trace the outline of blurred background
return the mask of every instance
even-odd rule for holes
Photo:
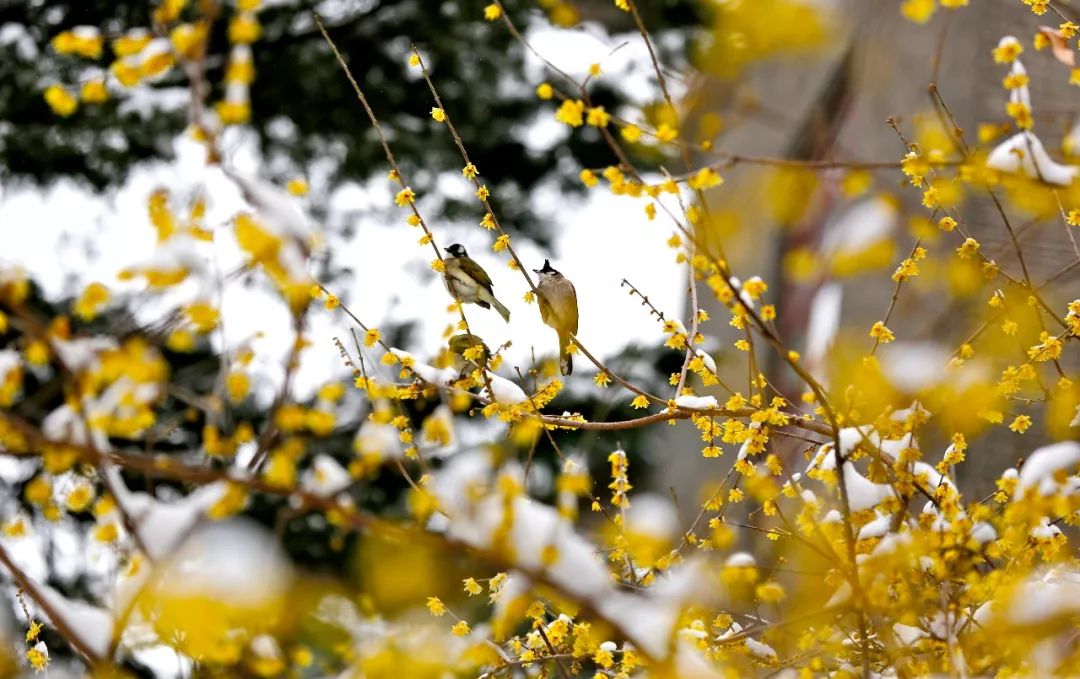
[[[674,230],[632,198],[582,184],[579,173],[617,163],[595,127],[567,128],[552,117],[559,101],[537,99],[536,86],[559,77],[496,22],[482,21],[486,1],[265,0],[260,8],[248,122],[228,128],[222,138],[226,164],[284,185],[301,177],[309,187],[303,206],[323,225],[325,242],[311,271],[361,319],[419,357],[434,357],[443,345],[449,300],[394,200],[379,140],[310,17],[317,10],[363,86],[442,246],[460,241],[489,272],[515,323],[469,308],[471,327],[493,347],[508,342],[506,370],[550,370],[556,339],[522,298],[527,289],[491,246],[451,138],[428,114],[434,104],[407,55],[416,44],[521,256],[538,269],[546,257],[575,283],[581,305],[581,338],[617,373],[662,394],[684,355],[665,347],[662,327],[622,283],[629,280],[664,314],[686,320],[690,314],[686,271],[667,244]],[[706,194],[710,211],[697,230],[708,242],[721,243],[737,276],[765,278],[782,334],[826,381],[857,381],[872,322],[885,317],[895,285],[889,275],[917,243],[945,253],[957,246],[938,230],[898,167],[909,141],[954,160],[960,152],[932,83],[975,154],[988,152],[1008,132],[1002,67],[990,57],[1001,36],[1014,33],[1028,46],[1040,21],[1016,0],[975,0],[954,10],[918,0],[658,0],[640,5],[679,110],[680,136],[696,165],[713,164],[726,181]],[[149,331],[164,345],[170,319],[116,273],[153,252],[155,237],[145,210],[151,192],[165,187],[178,207],[207,197],[209,228],[222,229],[243,203],[236,187],[210,166],[187,129],[189,98],[181,71],[58,118],[41,94],[51,83],[81,83],[103,76],[85,61],[49,48],[52,38],[77,26],[98,26],[107,37],[151,22],[152,4],[132,0],[0,1],[0,261],[25,267],[34,282],[33,301],[45,314],[62,316],[88,282],[103,281],[116,297],[108,312],[86,327]],[[955,385],[935,391],[941,365],[987,318],[989,289],[980,273],[942,261],[930,261],[898,298],[889,325],[900,339],[878,352],[886,379],[863,382],[866,411],[929,391],[947,411],[940,427],[927,429],[924,450],[943,450],[954,430],[969,433],[978,472],[960,481],[979,496],[993,491],[993,479],[1040,442],[1060,435],[1064,414],[1046,413],[1025,437],[980,438],[979,408]],[[656,126],[671,120],[633,18],[606,0],[506,2],[506,12],[541,56],[579,80],[599,67],[589,86],[593,101],[624,119]],[[289,312],[273,293],[240,276],[220,290],[224,328],[190,352],[164,351],[177,381],[200,394],[219,372],[222,355],[246,345],[254,351],[253,394],[237,415],[256,425],[279,386],[291,337],[263,329],[284,326]],[[727,473],[735,454],[704,460],[697,430],[684,422],[662,432],[562,433],[559,442],[604,478],[607,454],[620,444],[630,453],[634,486],[676,494],[691,512],[704,488]],[[1006,211],[1016,229],[1032,279],[1057,311],[1080,290],[1080,256],[1052,199],[1025,202],[1007,190]],[[262,500],[249,512],[253,519],[282,532],[288,557],[302,568],[332,574],[355,569],[377,582],[387,557],[355,549],[329,525],[286,521],[281,507]],[[1032,99],[1038,133],[1052,156],[1066,159],[1077,110],[1066,68],[1029,47]],[[350,323],[338,312],[318,310],[307,333],[312,345],[296,378],[298,398],[313,400],[320,386],[352,380],[332,339],[348,339]],[[976,190],[955,189],[965,225],[1002,268],[1018,275],[1019,265],[995,203]],[[593,368],[582,360],[555,407],[603,420],[634,417],[627,393],[593,386]],[[747,393],[746,355],[731,346],[742,335],[727,326],[728,315],[702,284],[702,306],[710,313],[706,346],[725,384]],[[36,566],[38,574],[66,592],[94,586],[78,565],[77,525],[42,532],[50,557]],[[644,142],[626,145],[651,182],[683,167],[675,151]],[[322,452],[346,461],[365,406],[349,394],[339,425]],[[364,507],[401,509],[404,480],[387,471],[359,498]],[[32,470],[16,459],[0,458],[6,515],[15,511]],[[210,40],[207,79],[217,87],[228,64],[229,39],[220,21]],[[778,390],[797,402],[803,388],[763,348],[755,357]],[[554,452],[540,439],[532,493],[542,498],[553,495]],[[196,443],[204,422],[176,398],[177,452]],[[987,330],[990,346],[1016,355],[1039,334],[1025,325],[1016,339]],[[62,398],[58,384],[42,384],[39,399],[19,406],[27,416],[43,416]],[[225,243],[215,250],[215,266],[228,273],[241,257]],[[489,431],[461,431],[459,446],[478,444]],[[794,459],[809,443],[792,439],[777,444]],[[974,379],[995,382],[992,360]],[[1070,186],[1059,195],[1064,204],[1080,205]],[[412,405],[421,418],[439,404]]]

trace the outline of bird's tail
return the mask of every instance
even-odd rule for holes
[[[560,366],[561,375],[568,376],[572,373],[573,367],[572,355],[569,351],[569,347],[571,340],[568,333],[559,332]]]
[[[501,315],[505,322],[509,323],[510,317],[510,311],[492,295],[491,295],[489,300],[496,310]]]

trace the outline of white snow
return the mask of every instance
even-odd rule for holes
[[[107,655],[112,639],[114,623],[112,615],[108,611],[83,602],[69,599],[50,586],[43,583],[35,583],[38,592],[46,605],[50,607],[61,620],[52,620],[54,626],[59,622],[75,633],[86,648],[100,658]]]
[[[935,342],[896,342],[879,347],[879,361],[885,376],[896,388],[908,393],[918,392],[941,383],[950,375],[945,371],[951,355],[942,345]]]
[[[371,456],[381,459],[394,458],[402,456],[404,451],[397,429],[390,424],[367,420],[359,428],[353,442],[354,449],[360,456]]]
[[[1022,86],[1011,90],[1009,94],[1009,99],[1010,103],[1020,103],[1026,105],[1030,110],[1031,104],[1031,100],[1029,88],[1026,84]],[[1023,76],[1027,75],[1027,71],[1018,58],[1013,63],[1009,73],[1010,75]]]
[[[815,293],[811,305],[805,343],[806,359],[810,365],[820,368],[837,334],[840,324],[843,296],[843,285],[836,281],[823,284]]]
[[[451,368],[440,369],[418,360],[410,352],[395,348],[388,350],[410,369],[414,374],[424,381],[434,385],[442,386],[457,378],[458,373]]]
[[[515,405],[528,401],[528,396],[516,383],[489,372],[487,374],[490,385],[491,397],[493,401],[502,405]]]
[[[775,660],[777,657],[776,651],[769,645],[749,637],[745,638],[745,646],[754,656],[768,660]]]
[[[343,490],[352,483],[352,478],[346,469],[335,459],[328,455],[320,453],[314,459],[311,465],[305,472],[301,480],[301,488],[308,493],[324,497],[333,495]]]
[[[1065,616],[1074,616],[1080,613],[1080,573],[1063,567],[1056,567],[1039,576],[1033,577],[1016,589],[1008,606],[999,613],[997,607],[988,604],[975,613],[976,620],[984,624],[1002,614],[1010,625],[1034,625]]]
[[[899,212],[893,203],[879,196],[875,196],[857,201],[845,210],[827,229],[823,237],[820,250],[823,256],[846,255],[857,254],[890,237],[898,222]]]
[[[925,638],[929,635],[922,629],[900,623],[894,623],[892,629],[903,646],[911,646],[920,639]]]
[[[130,517],[142,545],[150,558],[155,561],[169,557],[190,535],[206,513],[227,492],[227,483],[221,480],[198,488],[189,494],[171,502],[165,502],[142,492],[133,492],[128,489],[116,468],[110,466],[105,472],[109,478],[118,504]]]
[[[1064,441],[1042,447],[1034,451],[1024,463],[1020,470],[1017,491],[1017,499],[1022,498],[1026,492],[1034,487],[1038,486],[1040,493],[1045,495],[1054,493],[1059,485],[1054,479],[1054,475],[1060,470],[1068,470],[1080,464],[1080,442],[1072,441]]]
[[[95,364],[101,352],[115,349],[118,345],[115,339],[111,337],[95,336],[97,337],[82,338],[70,340],[52,340],[52,346],[59,360],[69,369],[76,372],[88,369]]]
[[[242,519],[232,519],[228,521],[207,523],[197,529],[183,545],[170,559],[156,586],[163,588],[173,595],[196,594],[209,596],[238,605],[249,605],[276,599],[286,591],[292,574],[289,564],[272,534],[253,522]]]
[[[846,463],[843,467],[846,488],[848,497],[848,501],[851,511],[856,512],[875,507],[887,499],[895,496],[895,492],[891,486],[883,484],[878,484],[870,481],[857,471],[852,464]]]
[[[987,167],[1008,173],[1022,172],[1032,179],[1041,179],[1047,183],[1062,186],[1069,186],[1080,168],[1060,164],[1053,160],[1046,151],[1041,141],[1031,132],[1023,131],[1007,139],[992,150],[986,161]]]
[[[716,398],[711,396],[697,396],[684,394],[673,400],[677,407],[696,410],[702,410],[719,409],[719,404]]]
[[[95,450],[100,453],[110,450],[108,439],[103,431],[96,429],[92,430],[90,438],[87,434],[87,430],[83,417],[70,406],[66,404],[57,408],[47,415],[42,422],[41,429],[42,433],[50,440],[70,443],[77,446],[87,446],[92,441]]]
[[[702,349],[699,348],[694,350],[697,357],[701,358],[707,370],[713,374],[717,374],[717,366],[715,361],[709,353]]]
[[[625,515],[625,527],[628,532],[642,534],[664,539],[670,539],[681,533],[681,528],[678,513],[669,499],[656,493],[642,493],[634,496]]]
[[[697,564],[688,563],[670,573],[647,594],[635,595],[616,589],[606,565],[598,554],[598,548],[576,532],[572,523],[560,515],[556,509],[521,495],[511,498],[508,517],[506,498],[490,489],[505,486],[507,480],[521,488],[523,484],[523,470],[514,462],[497,471],[491,469],[490,454],[484,451],[470,451],[451,458],[447,465],[433,476],[429,486],[448,518],[447,535],[478,549],[492,549],[496,533],[505,535],[511,546],[515,567],[526,574],[539,573],[567,594],[591,605],[608,619],[619,620],[636,646],[658,657],[663,657],[681,611],[698,593],[697,583],[705,581]],[[502,525],[507,520],[511,523],[507,531]]]
[[[972,526],[971,533],[971,538],[976,541],[979,545],[983,545],[993,541],[997,538],[997,534],[992,525],[986,522],[978,522]]]
[[[313,239],[317,237],[317,227],[301,207],[300,200],[276,185],[255,177],[249,177],[240,172],[223,167],[226,175],[239,185],[244,198],[256,211],[262,225],[270,229],[275,235],[293,237],[308,246],[313,245]]]
[[[868,523],[861,527],[858,533],[858,540],[881,537],[888,533],[892,519],[891,515],[876,512],[876,518]]]
[[[21,366],[21,360],[19,352],[13,349],[0,350],[0,382],[2,382],[11,371]]]
[[[729,556],[725,562],[726,567],[740,568],[755,567],[757,563],[755,557],[748,552],[735,552]]]

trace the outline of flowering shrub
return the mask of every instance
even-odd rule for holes
[[[615,0],[648,48],[660,97],[644,111],[609,110],[593,101],[590,84],[605,75],[597,63],[579,80],[549,64],[550,82],[533,83],[542,111],[575,134],[594,132],[611,148],[611,166],[574,170],[583,185],[639,201],[685,269],[691,305],[684,321],[659,309],[628,280],[624,286],[657,321],[655,338],[682,361],[665,391],[630,379],[588,349],[589,337],[572,337],[571,350],[595,375],[558,377],[556,360],[544,360],[524,374],[482,343],[426,357],[401,349],[351,311],[330,283],[312,278],[309,262],[323,246],[322,231],[305,206],[306,180],[279,187],[233,166],[224,136],[251,116],[252,56],[261,35],[258,0],[238,0],[234,6],[165,0],[154,8],[151,26],[127,26],[107,40],[98,28],[82,27],[57,35],[50,49],[106,64],[98,80],[46,86],[41,95],[58,117],[134,92],[149,81],[182,73],[192,98],[189,135],[205,149],[205,161],[241,193],[245,207],[215,227],[198,187],[160,189],[147,196],[147,220],[158,240],[152,257],[82,291],[65,315],[44,314],[26,273],[14,266],[0,271],[0,443],[4,454],[28,463],[19,502],[5,497],[0,557],[26,634],[17,663],[43,671],[59,643],[103,673],[153,649],[170,648],[183,669],[232,676],[597,676],[1071,676],[1079,672],[1080,570],[1067,534],[1080,520],[1080,387],[1075,381],[1080,298],[1058,303],[1030,273],[1009,211],[1050,217],[1068,232],[1076,258],[1050,282],[1075,273],[1080,205],[1075,166],[1053,160],[1038,134],[1023,56],[1025,44],[1071,57],[1076,24],[1022,27],[1031,40],[1006,36],[986,58],[1002,65],[1008,122],[980,127],[977,144],[967,139],[937,89],[935,133],[890,121],[899,139],[897,158],[876,168],[917,196],[912,243],[898,259],[891,248],[901,196],[865,196],[816,246],[793,249],[784,257],[784,277],[820,278],[807,340],[798,347],[784,333],[781,287],[730,260],[707,195],[726,191],[724,173],[741,162],[835,183],[849,196],[865,195],[875,179],[864,162],[746,158],[712,148],[717,128],[695,139],[633,0]],[[603,476],[591,475],[589,460],[559,445],[568,432],[665,429],[684,420],[698,430],[701,446],[666,453],[707,457],[710,471],[701,502],[678,501],[634,488],[631,455],[614,448]],[[267,404],[251,393],[269,369],[248,348],[222,345],[221,270],[212,256],[224,240],[242,272],[282,298],[289,322],[266,333],[292,333],[278,388]],[[732,78],[755,61],[825,39],[827,28],[807,3],[723,2],[716,11],[749,42],[721,71]],[[483,168],[475,164],[419,48],[399,54],[416,73],[416,96],[430,96],[430,118],[455,144],[491,249],[529,286],[523,304],[537,304],[537,282],[497,209]],[[19,565],[32,531],[73,521],[103,568],[84,600],[76,600]],[[317,17],[317,24],[385,152],[393,202],[440,275],[449,243],[397,161],[364,84]],[[986,298],[986,308],[956,347],[930,346],[893,311],[930,272],[958,299]],[[292,566],[279,540],[292,521],[312,517],[333,530],[336,549],[353,539],[359,592]],[[836,337],[840,308],[836,280],[882,267],[891,267],[892,300],[847,352]],[[326,383],[309,403],[295,399],[290,381],[313,341],[308,322],[323,306],[349,340],[334,339],[352,381]],[[1022,462],[999,473],[995,491],[981,498],[961,492],[964,471],[979,464],[979,442],[1005,438]],[[631,419],[597,419],[557,406],[570,381],[613,391],[640,413]],[[991,198],[1018,265],[998,263],[964,213],[975,197]],[[169,310],[160,327],[125,331],[96,322],[133,295]],[[559,458],[550,501],[530,492],[533,453],[542,442]],[[181,384],[175,357],[211,352],[217,374],[194,391]],[[964,21],[966,0],[904,0],[901,13],[923,23],[940,7]],[[220,20],[232,47],[218,83],[208,80],[207,43]],[[496,0],[474,19],[485,29],[527,39]],[[375,506],[368,497],[386,472],[408,484],[401,505]],[[704,345],[727,341],[747,383],[738,386]],[[455,302],[446,336],[471,332],[465,306]],[[557,26],[577,22],[572,4],[544,3]],[[162,421],[166,401],[185,404],[180,422]],[[45,384],[57,384],[63,398],[44,413]],[[332,455],[330,442],[345,430],[351,450]],[[196,441],[182,435],[183,422],[202,422]],[[1025,1],[1038,16],[1055,3]],[[1037,430],[1058,442],[1028,444]],[[766,375],[766,354],[783,367]]]

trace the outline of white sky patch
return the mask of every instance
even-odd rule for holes
[[[608,35],[601,26],[593,22],[584,22],[573,29],[555,28],[545,23],[535,22],[526,30],[526,37],[533,47],[553,65],[580,81],[587,75],[591,64],[598,63],[601,68],[600,78],[616,82],[625,97],[639,107],[652,101],[657,94],[656,79],[647,48],[638,33]],[[526,77],[531,81],[540,82],[546,70],[542,62],[530,52],[526,52]],[[672,97],[678,99],[685,89],[678,79],[665,74]],[[556,74],[549,74],[550,82],[564,90],[570,85]]]

